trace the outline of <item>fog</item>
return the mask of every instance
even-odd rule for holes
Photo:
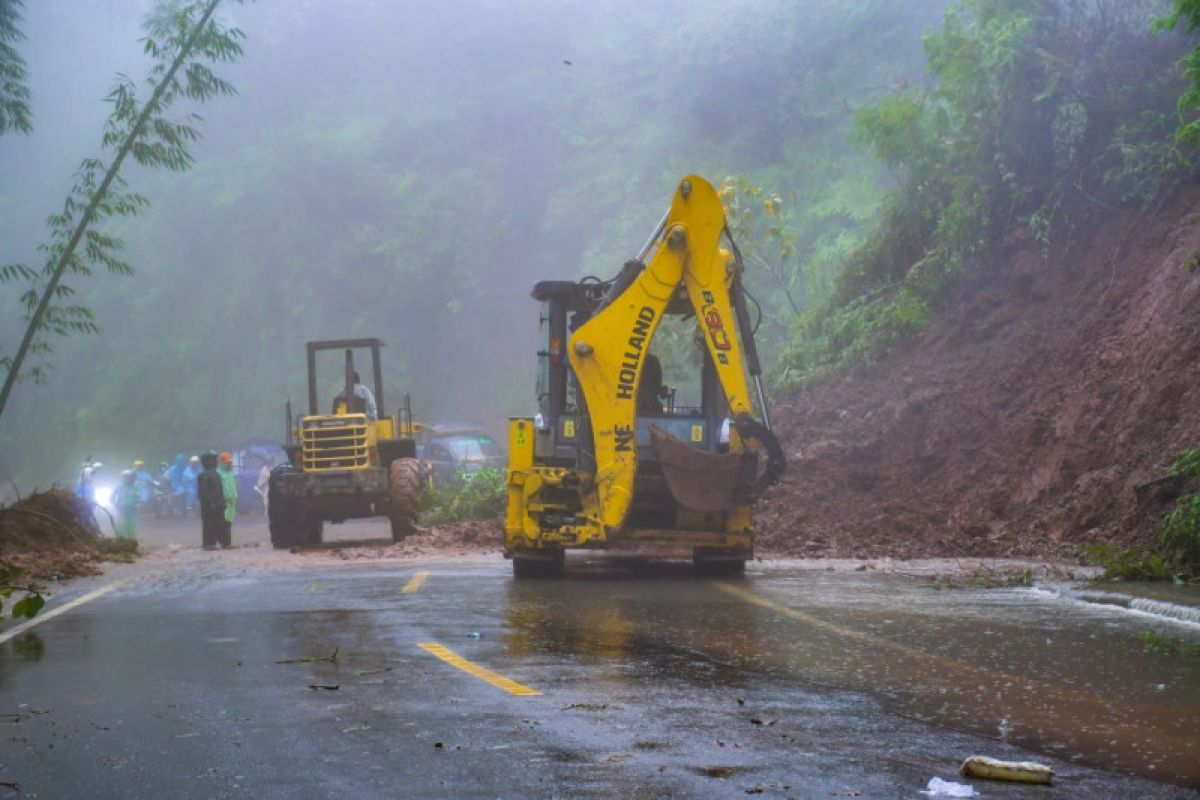
[[[83,457],[156,461],[183,449],[230,446],[251,437],[282,438],[284,400],[304,406],[306,340],[374,336],[384,339],[384,374],[390,406],[408,392],[421,419],[477,418],[498,433],[503,417],[531,409],[538,309],[528,294],[535,280],[612,274],[639,249],[683,174],[738,175],[796,195],[796,206],[821,202],[835,186],[853,187],[866,211],[854,218],[834,211],[820,218],[822,237],[859,237],[885,187],[885,175],[847,135],[855,107],[922,77],[921,31],[937,25],[946,2],[816,0],[804,3],[710,0],[423,3],[376,0],[263,1],[223,7],[222,14],[246,33],[244,58],[218,70],[240,93],[205,105],[194,169],[178,174],[129,167],[125,178],[152,201],[146,213],[111,227],[138,273],[130,279],[98,275],[72,283],[96,314],[103,333],[57,340],[47,385],[19,384],[0,427],[0,471],[25,487],[71,481]],[[140,22],[151,3],[132,0],[35,0],[24,7],[25,56],[33,95],[34,133],[0,137],[0,261],[37,264],[45,216],[59,208],[80,158],[96,154],[114,74],[144,75]],[[0,350],[11,353],[20,334],[17,286],[0,286]],[[772,303],[766,277],[751,273],[746,279]]]

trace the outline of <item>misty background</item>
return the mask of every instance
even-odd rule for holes
[[[539,278],[609,277],[636,251],[667,205],[677,179],[693,171],[716,182],[732,174],[788,193],[783,216],[800,235],[812,265],[833,269],[862,239],[878,213],[890,175],[850,134],[855,109],[926,79],[921,32],[938,26],[947,3],[941,0],[673,1],[405,3],[388,0],[308,0],[224,6],[220,15],[246,32],[245,57],[217,70],[240,94],[205,105],[194,169],[181,175],[128,167],[124,177],[153,204],[143,215],[114,226],[138,275],[129,279],[96,278],[77,282],[81,300],[94,309],[102,334],[58,340],[47,385],[19,384],[0,432],[0,475],[10,475],[23,488],[73,480],[83,457],[156,462],[182,450],[230,446],[249,437],[283,438],[283,401],[303,402],[305,340],[376,335],[385,341],[384,372],[389,406],[409,391],[419,419],[481,419],[500,436],[503,417],[532,407],[538,309],[528,292]],[[80,159],[96,153],[114,73],[144,74],[140,21],[152,3],[135,0],[40,0],[25,5],[22,44],[33,94],[34,134],[0,138],[0,261],[37,263],[45,216],[58,208]],[[20,334],[14,291],[0,325],[0,343],[10,350]],[[767,305],[784,303],[767,275],[751,270],[747,282]],[[766,355],[787,332],[767,327]]]

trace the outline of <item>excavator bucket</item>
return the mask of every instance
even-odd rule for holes
[[[687,509],[701,513],[724,512],[751,502],[757,467],[757,453],[753,451],[722,454],[701,450],[651,425],[651,442],[669,490],[678,504]]]

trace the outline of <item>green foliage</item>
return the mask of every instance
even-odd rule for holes
[[[1178,174],[1187,162],[1169,136],[1170,118],[1165,114],[1146,110],[1134,119],[1121,122],[1114,133],[1107,155],[1112,164],[1104,173],[1104,187],[1122,203],[1132,203],[1146,209],[1160,197],[1164,186],[1173,174]]]
[[[1141,547],[1124,549],[1108,544],[1080,545],[1080,555],[1089,563],[1104,568],[1101,580],[1122,580],[1131,581],[1154,580],[1169,580],[1174,576],[1165,556],[1159,552],[1150,551]]]
[[[26,67],[24,61],[13,45],[24,38],[20,28],[22,0],[0,0],[0,135],[12,129],[27,134],[32,131],[30,104],[30,93],[27,85]]]
[[[41,610],[45,603],[39,587],[34,584],[30,584],[22,580],[23,574],[19,568],[8,564],[0,563],[0,610],[3,610],[3,601],[12,598],[14,594],[20,595],[20,599],[13,603],[10,612],[13,617],[33,618]]]
[[[1175,637],[1164,636],[1150,631],[1144,631],[1142,635],[1143,646],[1148,651],[1175,658],[1200,658],[1200,643],[1193,642]]]
[[[459,471],[457,485],[451,488],[427,490],[422,497],[420,519],[422,525],[437,525],[466,520],[484,520],[493,519],[504,512],[507,497],[505,472],[499,469],[483,468],[470,475]]]
[[[132,276],[133,268],[119,256],[123,240],[100,229],[115,219],[137,215],[149,205],[145,197],[129,190],[119,171],[128,155],[144,167],[183,171],[193,163],[187,146],[199,137],[194,113],[175,121],[167,116],[181,98],[200,104],[216,96],[234,94],[234,87],[214,74],[208,64],[232,61],[241,54],[241,31],[219,25],[212,17],[222,0],[164,0],[146,17],[144,51],[153,61],[143,86],[150,96],[140,103],[138,85],[123,75],[105,100],[113,108],[103,128],[101,147],[112,159],[84,158],[61,210],[48,218],[49,240],[38,248],[46,258],[40,272],[18,263],[0,267],[0,284],[23,280],[30,286],[20,297],[27,328],[16,353],[0,358],[6,376],[0,399],[0,415],[29,354],[45,358],[52,349],[49,337],[96,333],[99,329],[90,307],[73,299],[77,291],[63,277],[86,278],[101,267],[114,276]],[[45,380],[45,361],[28,369],[28,377],[36,383]]]
[[[1045,253],[1074,232],[1092,209],[1108,213],[1116,203],[1151,204],[1186,163],[1165,136],[1162,121],[1178,90],[1174,66],[1179,47],[1150,30],[1154,1],[1076,3],[1053,0],[962,0],[946,13],[941,30],[924,37],[932,84],[922,89],[904,87],[892,96],[857,112],[855,133],[884,164],[903,173],[903,183],[889,196],[880,228],[847,257],[831,294],[794,324],[790,342],[781,354],[778,376],[784,384],[803,383],[874,354],[919,329],[946,290],[964,274],[985,265],[1003,232],[1021,224]]]
[[[1177,100],[1176,107],[1179,117],[1177,136],[1179,140],[1195,145],[1200,143],[1200,119],[1196,113],[1200,108],[1200,44],[1180,59],[1179,63],[1183,73],[1190,83]],[[1172,13],[1155,21],[1155,30],[1175,32],[1182,22],[1185,31],[1190,34],[1200,27],[1200,0],[1174,0]]]
[[[1167,514],[1159,525],[1157,545],[1169,558],[1173,567],[1182,573],[1200,577],[1200,492],[1191,492],[1179,498],[1174,508]],[[1194,479],[1200,479],[1200,446],[1190,448],[1180,454],[1169,470],[1171,475],[1184,475]]]

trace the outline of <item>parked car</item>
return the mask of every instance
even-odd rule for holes
[[[483,426],[471,423],[438,423],[424,426],[418,444],[418,456],[421,462],[427,486],[440,489],[456,486],[463,476],[469,476],[485,468],[504,470],[506,462],[504,454],[498,444]]]

